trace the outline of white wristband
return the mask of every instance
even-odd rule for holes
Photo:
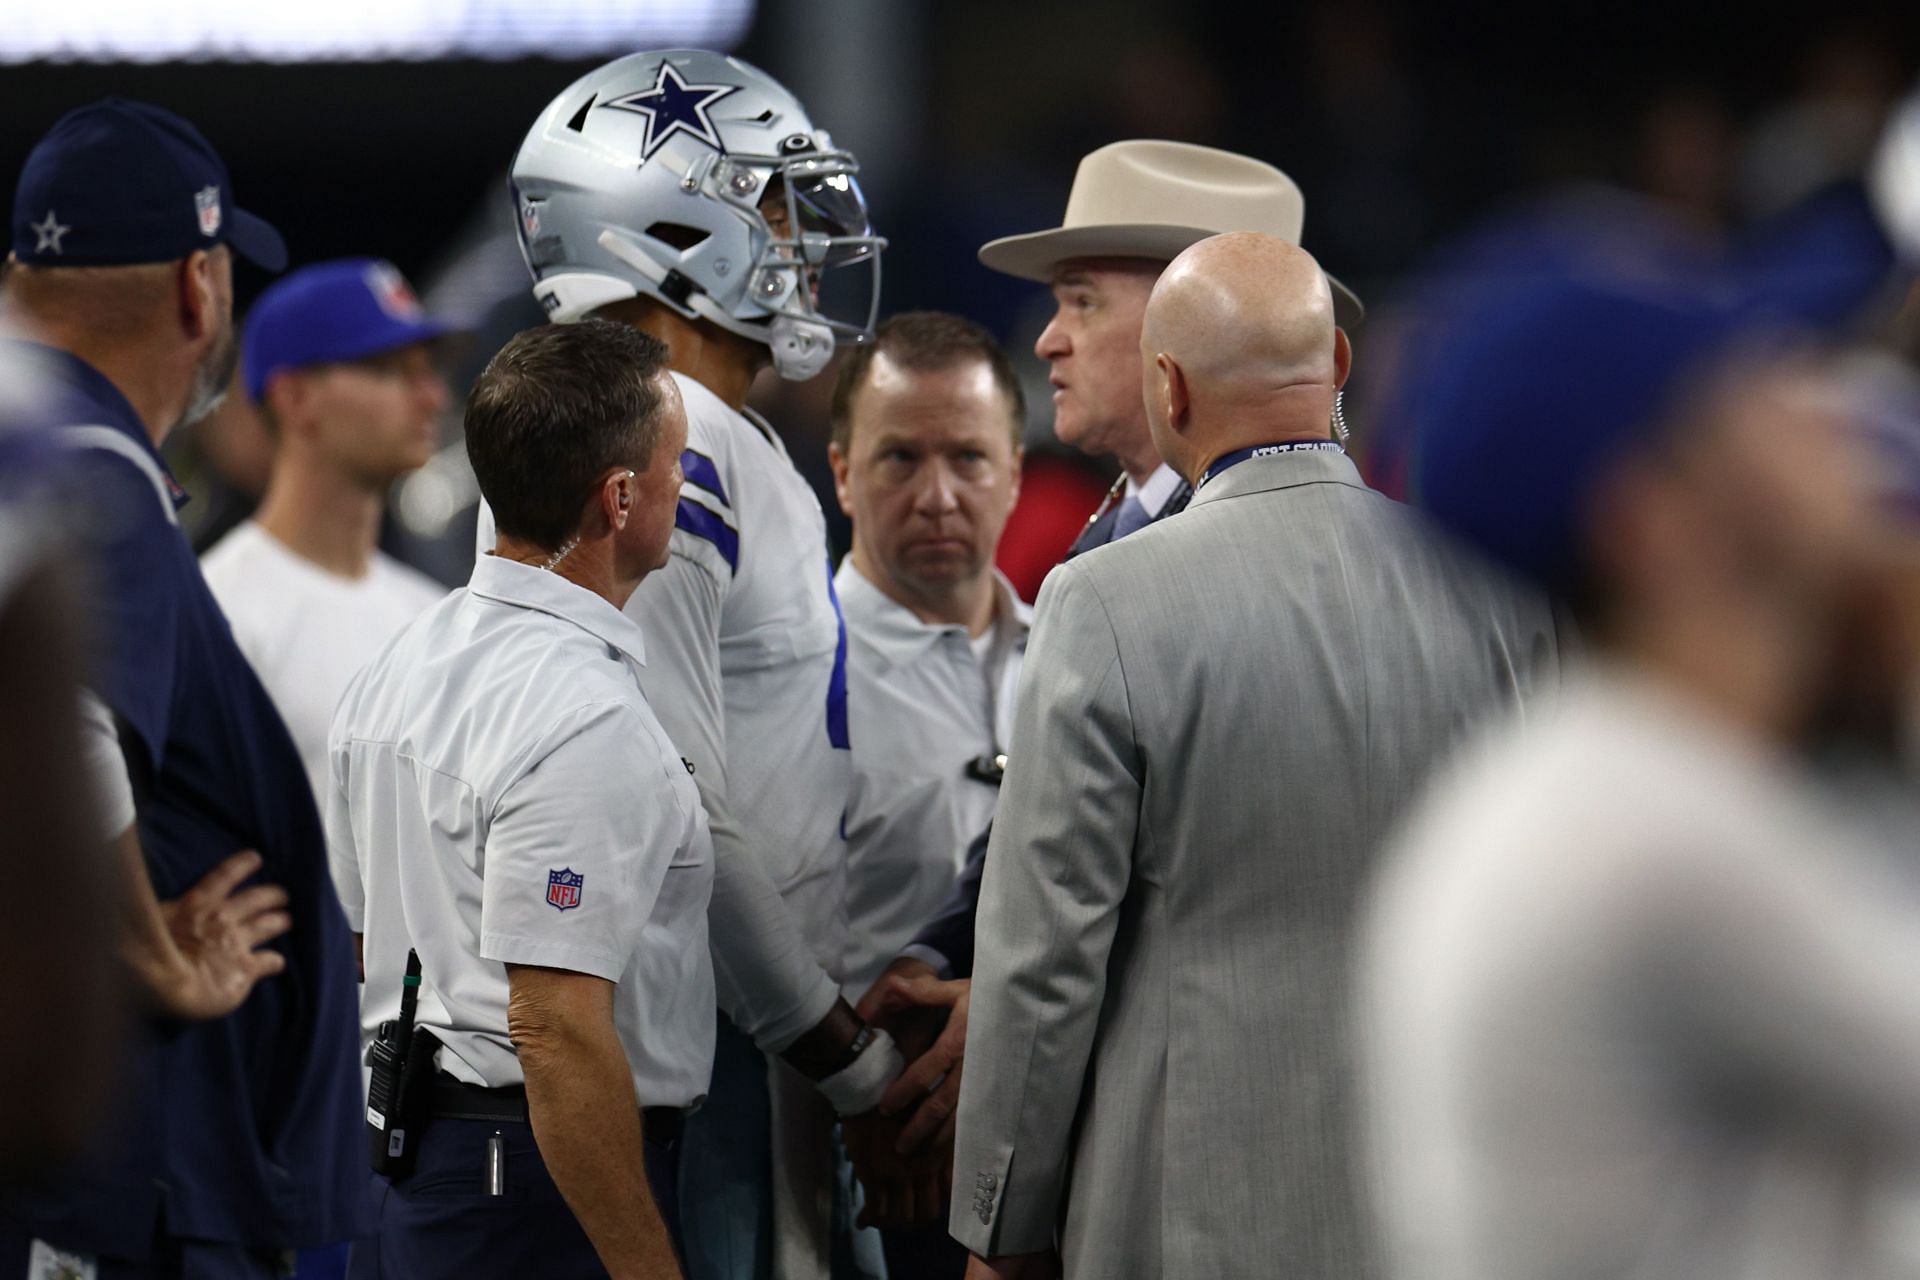
[[[856,1058],[845,1068],[817,1082],[816,1086],[838,1115],[845,1117],[863,1114],[877,1106],[889,1085],[900,1075],[905,1065],[904,1057],[886,1031],[876,1030],[874,1036]]]

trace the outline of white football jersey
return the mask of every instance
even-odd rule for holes
[[[836,974],[846,939],[844,818],[851,787],[846,691],[847,638],[833,586],[824,519],[818,500],[766,423],[734,411],[701,384],[677,373],[690,428],[670,567],[647,577],[626,607],[650,637],[716,635],[720,696],[719,725],[698,690],[714,680],[696,655],[673,645],[673,662],[658,662],[646,672],[647,691],[670,735],[692,762],[704,796],[716,785],[707,755],[723,743],[724,802],[794,914],[816,960]],[[688,583],[695,567],[707,581]]]

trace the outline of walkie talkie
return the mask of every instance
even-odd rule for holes
[[[368,1057],[371,1073],[366,1114],[372,1170],[397,1180],[412,1168],[414,1152],[411,1102],[417,1097],[422,1058],[430,1058],[435,1038],[423,1028],[418,1036],[414,1024],[422,969],[417,953],[410,948],[403,982],[398,1020],[382,1021]]]

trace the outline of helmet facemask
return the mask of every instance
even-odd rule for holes
[[[753,264],[748,294],[769,314],[767,333],[776,371],[784,378],[803,381],[823,371],[839,341],[870,341],[880,305],[880,251],[886,242],[872,233],[864,197],[857,180],[858,165],[851,153],[829,149],[800,151],[796,145],[791,156],[774,161],[758,157],[720,157],[708,177],[714,195],[766,233],[766,239]],[[812,148],[813,140],[797,134],[786,142]],[[860,271],[837,271],[846,267],[865,267]]]

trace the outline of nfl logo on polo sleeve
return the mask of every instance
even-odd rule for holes
[[[547,903],[561,912],[578,907],[581,903],[584,875],[568,868],[550,871],[547,889]]]

